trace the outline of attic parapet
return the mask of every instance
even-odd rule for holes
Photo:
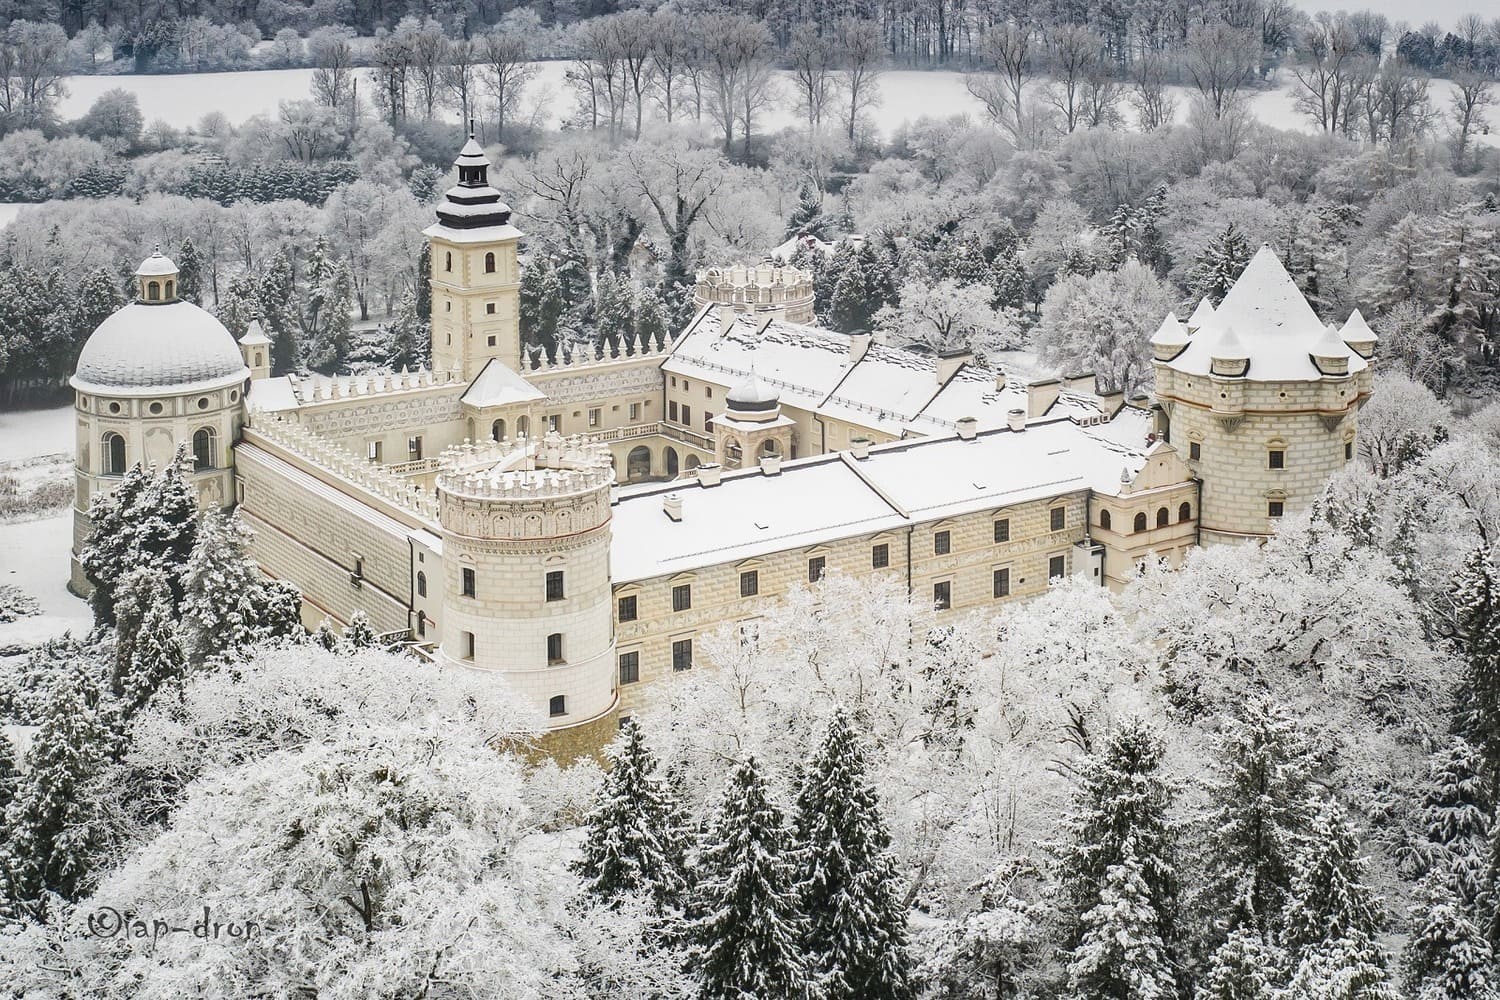
[[[670,341],[659,345],[650,343],[643,345],[634,342],[623,346],[616,354],[605,350],[580,348],[570,352],[560,352],[555,359],[550,359],[542,352],[533,353],[523,358],[522,372],[539,372],[544,373],[568,371],[599,367],[661,356],[667,353],[671,346]]]
[[[447,371],[432,372],[424,368],[414,372],[404,368],[401,372],[384,372],[366,375],[344,376],[325,376],[321,375],[293,376],[289,382],[300,404],[308,404],[359,397],[380,396],[446,385],[455,381],[455,373]]]
[[[517,440],[485,444],[468,443],[448,449],[443,453],[437,484],[441,493],[473,499],[496,500],[529,500],[576,495],[610,487],[615,479],[608,446],[590,439],[577,436],[564,438],[556,433],[540,441]]]

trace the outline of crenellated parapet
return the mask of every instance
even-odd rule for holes
[[[695,303],[700,308],[708,305],[728,307],[739,313],[776,313],[792,323],[808,323],[813,321],[814,288],[811,273],[798,268],[770,263],[762,263],[754,266],[739,265],[701,270],[696,274]]]

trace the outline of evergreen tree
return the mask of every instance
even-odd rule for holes
[[[1136,257],[1144,264],[1151,268],[1160,276],[1165,277],[1171,266],[1171,259],[1166,240],[1159,226],[1166,210],[1167,184],[1159,184],[1136,210],[1135,217],[1138,224]]]
[[[1272,1000],[1277,996],[1275,973],[1280,963],[1280,955],[1264,942],[1259,933],[1251,927],[1245,926],[1233,931],[1214,953],[1206,972],[1200,981],[1194,994],[1194,1000]]]
[[[1422,817],[1426,843],[1421,851],[1423,869],[1448,866],[1463,905],[1473,906],[1484,884],[1493,806],[1489,785],[1482,776],[1483,761],[1475,748],[1461,737],[1454,736],[1444,749],[1434,754],[1426,793],[1423,800]]]
[[[179,447],[173,462],[149,483],[130,513],[133,536],[133,551],[128,558],[131,566],[144,565],[159,567],[165,571],[173,591],[174,604],[181,601],[180,570],[190,556],[196,537],[198,518],[197,495],[182,472],[187,461],[185,445]]]
[[[421,243],[417,258],[415,277],[413,284],[415,294],[414,303],[414,311],[419,320],[427,326],[427,333],[430,337],[430,325],[432,313],[431,282],[432,271],[431,260],[431,244],[424,239]]]
[[[1463,882],[1469,876],[1456,860],[1449,860],[1431,869],[1417,885],[1409,910],[1412,932],[1404,952],[1405,977],[1411,994],[1424,1000],[1467,1000],[1494,995],[1493,955],[1484,931],[1475,920],[1470,904],[1465,902]]]
[[[610,764],[598,796],[585,822],[586,832],[578,870],[587,892],[605,902],[614,903],[623,896],[638,895],[649,901],[657,918],[669,917],[679,911],[684,903],[688,885],[684,867],[688,836],[681,811],[669,784],[657,773],[658,765],[638,723],[628,718],[622,725],[620,735],[604,752]]]
[[[1170,1000],[1176,996],[1176,985],[1163,941],[1158,933],[1158,919],[1142,865],[1136,854],[1134,836],[1127,835],[1120,846],[1117,862],[1108,868],[1098,894],[1098,902],[1081,917],[1082,938],[1070,954],[1068,973],[1072,995],[1082,1000]]]
[[[22,776],[17,764],[15,749],[10,737],[0,731],[0,845],[5,844],[9,838],[6,816],[7,811],[18,796],[20,791]]]
[[[210,512],[201,517],[194,546],[183,570],[183,600],[181,610],[183,644],[189,660],[193,665],[201,665],[245,648],[251,643],[260,624],[252,616],[251,598],[263,582],[258,567],[245,553],[251,534],[235,513],[222,514]]]
[[[330,373],[340,370],[347,361],[350,348],[351,311],[353,303],[353,283],[347,265],[333,256],[326,237],[320,236],[309,253],[304,276],[305,292],[298,311],[301,338],[306,350],[306,364],[315,370]]]
[[[68,304],[71,314],[72,335],[80,345],[101,323],[125,304],[125,299],[113,274],[103,267],[91,270],[78,282],[72,301]]]
[[[274,642],[307,637],[301,618],[302,596],[300,591],[294,584],[284,580],[262,580],[249,597],[250,620],[256,623],[252,643]]]
[[[786,238],[811,237],[819,239],[827,239],[829,222],[823,214],[821,197],[810,184],[804,183],[800,189],[798,203],[789,219],[786,234]]]
[[[1138,235],[1140,226],[1134,211],[1126,203],[1121,203],[1101,230],[1107,262],[1110,268],[1118,268],[1138,252]]]
[[[1368,938],[1340,938],[1319,944],[1306,952],[1297,964],[1288,987],[1280,995],[1281,1000],[1397,1000],[1397,994],[1391,987],[1386,974],[1384,957],[1377,943]]]
[[[123,698],[135,658],[135,644],[143,637],[146,620],[153,609],[162,604],[171,605],[172,594],[167,571],[155,565],[142,565],[132,570],[119,580],[116,588],[115,613],[115,653],[109,680],[109,692],[116,698]]]
[[[1453,577],[1450,589],[1455,644],[1463,664],[1459,690],[1459,731],[1484,755],[1486,775],[1493,791],[1500,779],[1500,582],[1489,545],[1483,545],[1471,551]]]
[[[1292,961],[1300,961],[1320,946],[1348,941],[1356,952],[1372,945],[1381,928],[1380,903],[1367,883],[1366,866],[1354,831],[1337,801],[1329,798],[1316,814],[1297,861],[1283,922],[1283,943]]]
[[[332,624],[331,619],[325,617],[311,635],[310,640],[313,644],[327,651],[335,651],[339,644],[339,637]]]
[[[1207,296],[1217,307],[1253,256],[1252,248],[1234,224],[1230,223],[1223,232],[1210,241],[1202,256],[1192,270],[1189,279],[1193,301]]]
[[[1255,698],[1246,704],[1241,715],[1226,722],[1217,750],[1216,773],[1209,799],[1216,804],[1205,818],[1209,856],[1215,860],[1209,879],[1209,893],[1220,927],[1232,930],[1248,922],[1264,937],[1270,932],[1284,907],[1300,838],[1308,824],[1307,794],[1313,768],[1312,749],[1299,728],[1296,717],[1284,706],[1268,698]]]
[[[1176,831],[1168,815],[1175,790],[1159,772],[1165,749],[1163,740],[1138,718],[1119,725],[1097,751],[1083,761],[1072,813],[1065,820],[1069,841],[1054,848],[1069,926],[1069,948],[1079,945],[1086,929],[1085,916],[1099,905],[1111,869],[1123,863],[1127,838],[1145,886],[1146,899],[1156,917],[1156,936],[1169,951],[1175,943],[1176,878],[1175,873]]]
[[[357,650],[379,647],[379,639],[366,614],[362,611],[356,611],[352,615],[343,635],[343,641],[350,649]]]
[[[721,801],[710,820],[697,853],[695,868],[698,878],[692,910],[703,915],[694,923],[694,935],[700,947],[701,996],[708,1000],[789,1000],[806,995],[809,982],[798,944],[801,928],[787,834],[781,810],[774,804],[754,758],[734,768]]]
[[[90,605],[99,624],[114,625],[115,584],[134,567],[135,507],[149,485],[151,478],[139,463],[127,471],[116,488],[108,494],[94,494],[90,501],[89,516],[91,531],[80,550],[80,564],[91,586]]]
[[[634,326],[637,340],[643,350],[658,349],[664,348],[666,344],[672,337],[666,308],[656,287],[647,285],[640,288],[636,297],[634,319]]]
[[[300,340],[294,271],[290,256],[285,248],[279,248],[274,252],[262,271],[256,286],[256,311],[266,335],[272,339],[273,375],[282,375],[295,370],[303,354]]]
[[[607,354],[618,355],[626,345],[635,341],[634,312],[629,285],[618,276],[606,271],[597,278],[596,301],[594,316],[597,332],[592,345],[601,348]]]
[[[108,738],[100,717],[97,693],[85,690],[86,676],[81,670],[60,671],[48,693],[46,712],[27,753],[24,773],[6,818],[9,836],[4,862],[11,895],[18,900],[31,900],[48,890],[75,899],[83,887],[96,840],[90,817],[88,787],[108,758]]]
[[[127,720],[143,708],[160,689],[170,686],[180,687],[186,676],[186,660],[174,626],[174,611],[169,593],[160,591],[155,602],[147,611],[132,645],[130,668],[124,680],[120,709],[123,718]]]
[[[409,289],[403,296],[392,319],[382,326],[380,333],[380,353],[384,366],[394,370],[409,370],[424,367],[431,356],[430,331],[430,322],[423,322],[417,312],[415,295]]]
[[[181,299],[201,305],[203,288],[203,260],[190,238],[184,238],[175,259],[178,270],[178,294]]]
[[[528,262],[521,289],[520,316],[523,344],[539,347],[548,358],[556,359],[561,325],[566,306],[561,282],[554,264],[539,253]]]
[[[260,317],[260,301],[257,283],[253,275],[246,273],[237,275],[229,280],[214,309],[214,314],[236,339],[242,337],[252,321]]]
[[[880,811],[878,797],[867,776],[866,756],[842,708],[835,712],[824,740],[810,761],[797,804],[795,823],[801,910],[807,916],[802,951],[815,968],[822,996],[830,1000],[862,998],[904,998],[912,995],[906,946],[906,916],[896,882],[889,837]]]

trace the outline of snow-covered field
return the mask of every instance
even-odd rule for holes
[[[74,412],[71,405],[40,410],[0,411],[0,463],[64,452],[72,453],[74,446]]]

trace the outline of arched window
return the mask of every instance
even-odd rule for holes
[[[779,454],[779,443],[774,439],[767,439],[762,442],[759,450],[762,456],[771,456]]]
[[[1107,510],[1101,510],[1099,517],[1099,525],[1102,530],[1111,530],[1111,513]]]
[[[445,253],[445,271],[450,272],[452,271],[452,266],[453,260],[451,251]]]
[[[427,580],[424,572],[418,572],[416,579],[416,588],[418,596],[426,598],[427,594]]]
[[[494,252],[487,252],[485,256],[485,263],[484,267],[485,273],[495,273],[496,269],[496,260]]]
[[[102,436],[101,445],[102,475],[123,475],[126,470],[126,447],[124,438],[119,433],[107,432]]]
[[[525,416],[521,416],[516,419],[516,429],[518,437],[526,437],[529,433],[529,418]]]
[[[171,300],[175,294],[175,282],[170,279],[165,282],[165,295],[166,299]]]
[[[503,419],[496,419],[492,425],[492,439],[497,442],[503,440],[506,436],[506,421]]]
[[[1158,509],[1156,516],[1156,524],[1157,528],[1169,526],[1170,520],[1168,508],[1163,507]]]
[[[254,354],[254,365],[260,368],[263,364],[263,355],[261,351],[257,350]]]
[[[1188,502],[1184,502],[1179,506],[1178,513],[1178,521],[1183,522],[1191,520],[1192,514],[1191,504]]]
[[[194,470],[202,470],[215,468],[215,432],[210,428],[201,428],[194,433],[193,442]]]
[[[1148,521],[1146,513],[1142,512],[1135,515],[1133,526],[1133,530],[1136,532],[1146,531],[1148,527]]]
[[[156,281],[150,281],[147,286],[147,296],[149,301],[159,301],[161,297],[160,290],[160,283]]]

